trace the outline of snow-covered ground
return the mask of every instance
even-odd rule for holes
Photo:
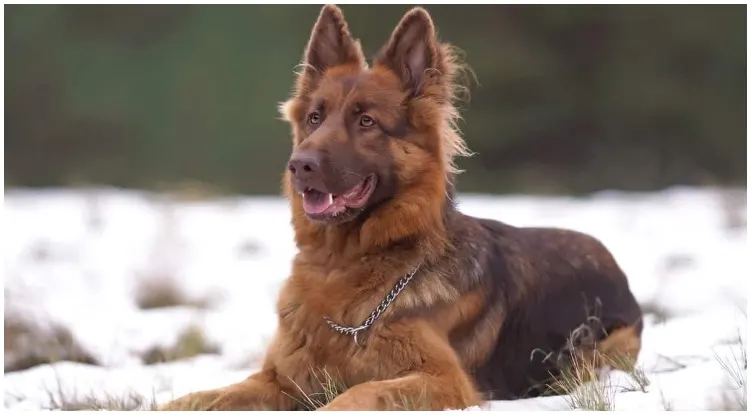
[[[286,202],[279,198],[240,198],[182,202],[157,194],[109,189],[6,190],[2,226],[5,259],[4,268],[6,336],[9,318],[43,329],[68,328],[74,340],[98,365],[62,362],[4,374],[4,407],[12,409],[43,409],[56,406],[49,400],[59,398],[126,396],[135,392],[162,402],[190,391],[220,386],[242,379],[254,370],[275,327],[274,303],[279,285],[286,276],[295,251]],[[651,381],[645,392],[628,386],[611,397],[616,409],[719,409],[745,395],[745,363],[740,361],[744,385],[737,386],[721,362],[737,365],[745,351],[747,286],[749,267],[746,242],[746,189],[730,197],[728,191],[678,188],[651,194],[605,192],[586,198],[462,195],[459,209],[474,215],[499,219],[515,225],[552,225],[588,232],[602,240],[612,251],[630,279],[632,289],[648,313],[639,365]],[[190,327],[198,327],[218,350],[181,361],[143,365],[143,355],[155,346],[169,347]],[[184,290],[186,298],[210,304],[205,307],[185,306],[141,309],[135,300],[145,284],[162,281]],[[485,409],[569,409],[570,398],[561,396],[491,403]],[[13,364],[39,344],[33,342],[9,349],[6,337],[5,365]],[[623,373],[611,372],[605,380],[612,385],[628,381]]]

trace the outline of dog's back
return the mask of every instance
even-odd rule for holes
[[[635,358],[639,352],[642,327],[640,307],[629,289],[626,277],[606,247],[593,237],[571,230],[548,228],[518,228],[491,220],[474,218],[462,214],[456,229],[457,237],[470,242],[457,244],[459,251],[455,254],[473,256],[482,269],[482,284],[490,293],[484,315],[477,319],[479,323],[490,320],[502,322],[497,330],[468,330],[478,343],[483,336],[494,336],[494,345],[485,360],[470,370],[481,391],[489,398],[504,399],[535,396],[549,389],[551,379],[569,359],[572,346],[584,351],[596,347],[627,357]]]

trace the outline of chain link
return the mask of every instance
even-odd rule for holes
[[[418,266],[408,274],[401,278],[376,308],[372,311],[367,319],[360,325],[356,327],[343,326],[336,323],[327,317],[324,317],[324,321],[334,330],[342,334],[353,336],[355,343],[359,345],[358,340],[358,336],[359,332],[366,330],[373,325],[375,321],[393,302],[415,275],[419,268]]]

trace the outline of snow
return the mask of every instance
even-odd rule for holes
[[[163,402],[191,391],[222,386],[243,379],[255,370],[276,326],[274,306],[280,283],[286,278],[295,250],[287,203],[283,199],[251,197],[188,201],[151,193],[106,188],[94,189],[5,190],[3,231],[5,255],[5,315],[39,325],[42,330],[57,326],[69,329],[75,339],[101,366],[61,362],[4,374],[4,407],[8,409],[44,409],[55,406],[49,402],[55,394],[71,399],[87,396],[104,397],[137,393]],[[628,385],[630,376],[614,370],[606,374],[602,384],[614,388],[612,402],[616,410],[715,409],[745,393],[745,368],[741,388],[719,361],[738,361],[745,350],[747,286],[749,267],[747,259],[745,189],[741,203],[728,203],[727,191],[716,189],[675,188],[655,193],[602,192],[585,198],[460,195],[459,209],[473,215],[498,219],[519,226],[558,226],[590,233],[608,246],[628,276],[633,293],[648,310],[659,308],[664,315],[647,314],[642,351],[638,364],[650,380],[645,392]],[[141,355],[155,346],[169,347],[189,327],[199,327],[220,353],[202,355],[180,361],[144,366]],[[162,280],[180,287],[189,299],[209,302],[207,309],[188,306],[141,310],[135,300],[140,284]],[[473,410],[570,410],[567,395],[512,401],[494,401]],[[20,356],[6,347],[5,366]],[[742,226],[730,226],[733,217],[742,217]]]

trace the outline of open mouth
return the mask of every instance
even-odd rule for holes
[[[339,195],[324,192],[310,188],[305,189],[302,193],[303,199],[303,207],[307,215],[313,218],[318,218],[333,217],[344,212],[349,208],[357,209],[364,206],[373,192],[376,186],[376,175],[370,175],[361,182],[346,192]]]

